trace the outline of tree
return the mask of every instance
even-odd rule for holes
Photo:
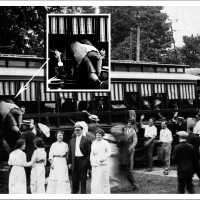
[[[45,56],[46,24],[46,14],[49,13],[88,13],[93,12],[94,8],[89,6],[87,7],[62,7],[58,6],[52,7],[45,7],[25,6],[27,7],[21,6],[23,7],[0,7],[0,53],[26,54],[32,54],[40,56]]]
[[[135,38],[133,42],[133,46],[136,47],[136,38],[137,27],[139,24],[141,31],[141,60],[152,61],[163,61],[160,55],[167,52],[167,49],[171,47],[172,40],[172,36],[170,28],[172,23],[166,21],[168,18],[167,14],[162,12],[162,7],[155,6],[153,7],[102,7],[100,12],[107,13],[111,13],[111,17],[112,19],[111,24],[112,46],[112,59],[128,59],[130,51],[130,28],[133,28],[133,38]],[[136,50],[133,56],[135,59]]]
[[[184,45],[181,49],[180,47],[180,51],[184,64],[185,64],[189,65],[193,67],[200,67],[200,35],[195,35],[197,36],[192,35],[190,36],[185,36],[183,37]]]

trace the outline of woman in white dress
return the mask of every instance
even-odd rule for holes
[[[92,168],[92,172],[91,189],[91,193],[94,194],[106,194],[110,193],[109,173],[109,158],[111,154],[111,150],[110,145],[108,142],[103,139],[104,131],[101,129],[97,129],[96,134],[96,138],[93,142],[91,148],[90,160]]]
[[[31,193],[34,194],[38,194],[45,193],[45,173],[46,157],[47,157],[44,146],[44,142],[43,142],[42,138],[38,137],[34,140],[34,144],[36,148],[36,149],[33,153],[31,161],[32,166],[31,175],[31,185],[30,183]]]
[[[15,150],[10,153],[8,163],[12,168],[9,175],[9,193],[12,194],[25,194],[27,193],[27,189],[26,176],[24,167],[28,166],[26,155],[23,151],[24,150],[26,146],[25,141],[24,139],[18,139],[16,143]]]
[[[63,141],[63,133],[62,131],[58,131],[57,134],[57,142],[53,143],[51,146],[49,154],[49,159],[51,166],[50,172],[48,180],[47,191],[48,194],[53,194],[60,193],[64,194],[71,193],[69,178],[68,172],[67,159],[66,161],[68,150],[68,145],[64,142]]]

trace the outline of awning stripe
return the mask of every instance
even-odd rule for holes
[[[21,101],[25,101],[25,93],[23,91],[21,94]],[[24,86],[24,82],[21,81],[20,84],[20,88]]]
[[[79,92],[78,95],[78,101],[89,101],[93,98],[91,98],[91,93],[87,92]]]
[[[3,92],[3,82],[0,81],[0,95],[1,95],[5,94]]]
[[[64,34],[65,33],[64,28],[65,28],[64,21],[64,17],[59,17],[59,27],[58,25],[59,30],[59,34]]]
[[[95,92],[94,95],[97,96],[108,96],[108,93],[106,92]]]
[[[125,91],[128,92],[137,92],[137,84],[131,83],[126,83],[125,86]]]
[[[105,42],[109,40],[109,24],[108,17],[106,16],[83,16],[85,17],[79,16],[49,16],[49,33],[52,34],[71,34],[75,35],[82,34],[97,34],[99,38],[98,38],[101,42]]]
[[[151,96],[152,94],[151,88],[151,84],[141,84],[141,96]]]

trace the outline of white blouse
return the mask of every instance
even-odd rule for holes
[[[50,160],[52,160],[54,156],[65,156],[68,151],[68,147],[67,143],[63,142],[56,142],[52,144],[50,148],[49,157]]]
[[[26,155],[22,150],[18,149],[17,149],[13,151],[12,151],[9,156],[8,165],[16,166],[20,166],[25,167],[27,164]]]
[[[110,157],[111,153],[111,149],[110,144],[105,140],[103,139],[99,141],[97,140],[93,141],[92,145],[91,146],[91,151],[90,158],[91,166],[95,166],[106,165],[108,164],[108,158]]]

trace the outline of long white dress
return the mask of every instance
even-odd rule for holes
[[[110,144],[106,141],[102,139],[101,141],[95,140],[92,144],[91,149],[90,160],[92,168],[92,172],[91,189],[91,193],[94,194],[109,194],[110,192],[109,173],[109,158],[111,154],[111,149]],[[99,161],[103,159],[105,161],[101,162]]]
[[[34,152],[32,156],[31,163],[32,163],[31,178],[31,185],[30,183],[31,193],[34,194],[38,194],[45,193],[45,174],[46,156],[47,156],[44,148],[37,148]]]
[[[22,150],[18,149],[17,149],[13,151],[12,151],[9,156],[8,165],[11,165],[12,167],[12,168],[9,175],[9,193],[12,194],[25,194],[27,193],[26,176],[24,168],[24,165],[25,167],[27,163],[26,160],[26,155]]]
[[[71,193],[70,183],[69,179],[67,163],[65,154],[66,155],[68,152],[68,146],[66,143],[62,142],[57,142],[53,143],[50,149],[49,155],[49,159],[52,160],[53,164],[53,170],[51,167],[48,180],[47,191],[48,194],[54,194],[58,193],[67,194]]]

